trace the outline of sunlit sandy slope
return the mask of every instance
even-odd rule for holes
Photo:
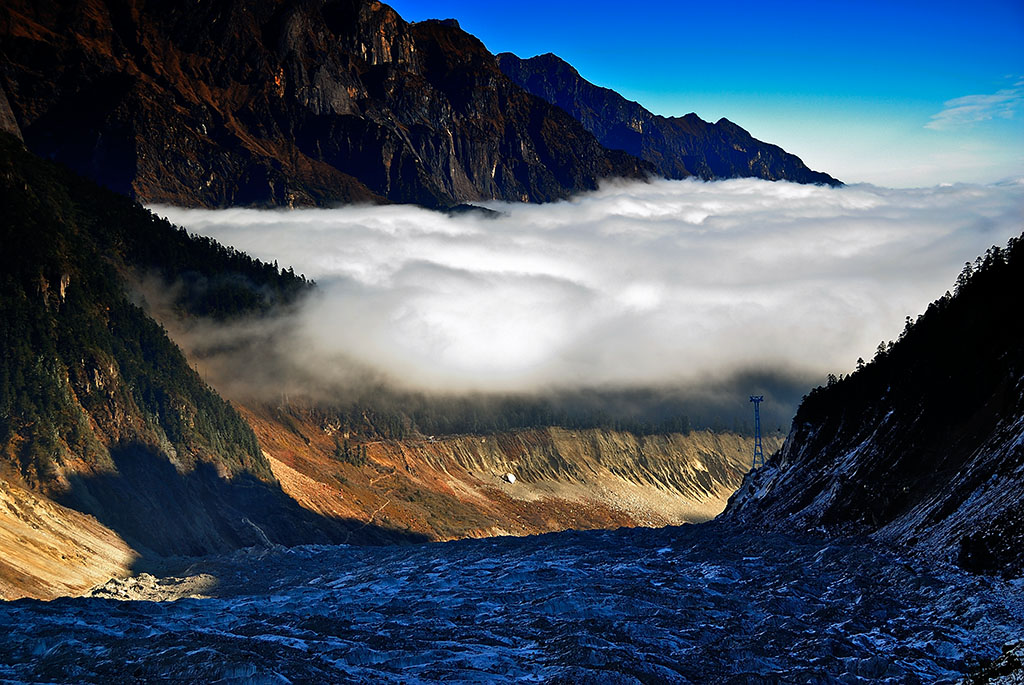
[[[136,557],[135,552],[112,531],[93,518],[59,505],[47,499],[4,481],[0,481],[0,598],[9,600],[24,597],[47,599],[63,595],[76,595],[113,576],[125,575]]]

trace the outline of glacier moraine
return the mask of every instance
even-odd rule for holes
[[[964,574],[951,567],[928,565],[867,544],[800,539],[742,531],[713,523],[675,528],[580,532],[394,547],[312,547],[247,551],[195,561],[182,575],[207,580],[196,585],[206,597],[162,601],[122,601],[101,597],[0,603],[0,682],[219,682],[224,683],[349,682],[422,683],[531,681],[572,683],[953,682],[1024,637],[1024,583]],[[110,583],[102,593],[115,595],[128,584]]]

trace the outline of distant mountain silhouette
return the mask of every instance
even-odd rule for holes
[[[659,175],[675,179],[693,176],[707,180],[724,178],[749,177],[817,184],[840,185],[839,181],[825,173],[809,170],[800,159],[777,146],[754,139],[747,131],[724,118],[712,124],[692,113],[680,118],[658,116],[610,89],[597,86],[584,79],[570,64],[550,53],[523,60],[510,52],[497,55],[498,63],[504,73],[521,87],[570,113],[607,148],[625,151],[651,164]]]
[[[516,66],[511,55],[497,59],[453,20],[407,23],[388,6],[372,0],[209,0],[202,2],[119,0],[10,0],[0,21],[0,127],[23,137],[31,151],[63,163],[107,187],[145,202],[195,206],[268,205],[279,206],[398,202],[445,208],[476,200],[551,201],[596,188],[604,177],[754,177],[834,184],[832,177],[811,171],[781,149],[757,141],[728,121],[708,125],[692,115],[679,120],[657,117],[611,92],[591,86],[557,58],[536,58]],[[549,92],[561,86],[570,102]]]

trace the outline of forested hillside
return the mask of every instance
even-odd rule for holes
[[[915,320],[908,316],[905,329],[897,341],[879,344],[875,358],[847,377],[830,378],[828,385],[812,391],[799,408],[787,441],[765,468],[750,477],[730,504],[729,516],[776,529],[820,528],[839,533],[863,533],[949,558],[971,569],[1019,575],[1024,568],[1024,532],[1018,524],[1024,516],[1024,311],[1024,240],[1021,236],[965,265],[952,294],[947,292]]]
[[[4,133],[0,145],[0,202],[4,208],[0,242],[0,476],[98,518],[134,544],[163,553],[203,553],[259,541],[265,535],[285,543],[325,539],[318,523],[281,492],[250,428],[230,404],[204,383],[162,328],[135,303],[127,286],[129,277],[154,273],[176,292],[175,305],[184,311],[218,317],[256,315],[295,300],[309,286],[304,279],[203,239],[192,237],[128,200],[27,153],[15,138]]]

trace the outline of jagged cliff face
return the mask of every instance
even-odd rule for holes
[[[707,180],[723,178],[750,177],[806,183],[837,185],[838,181],[827,174],[810,170],[798,157],[770,144],[755,139],[745,130],[724,118],[712,124],[692,113],[680,118],[658,116],[611,90],[597,86],[583,79],[573,67],[553,54],[546,54],[524,60],[510,53],[502,53],[496,57],[502,71],[521,87],[570,113],[607,148],[625,151],[651,164],[658,174],[674,180],[694,176]]]
[[[968,569],[1020,575],[1024,570],[1024,367],[1024,240],[1017,239],[1007,250],[991,249],[973,276],[963,273],[955,295],[942,298],[904,332],[902,337],[863,369],[809,395],[799,409],[785,445],[764,468],[749,477],[730,504],[727,517],[779,530],[823,529],[838,533],[861,533],[959,563]]]
[[[316,409],[293,406],[270,407],[253,405],[243,409],[285,491],[305,507],[324,516],[360,520],[436,540],[497,535],[523,535],[570,529],[669,525],[705,521],[719,514],[751,465],[752,438],[696,430],[692,433],[644,436],[606,430],[533,429],[493,434],[437,437],[413,436],[401,440],[368,438],[341,432]],[[772,434],[764,440],[769,450],[779,447],[782,437]],[[346,456],[339,455],[339,443],[344,445]]]
[[[569,115],[522,90],[505,77],[483,45],[452,22],[405,23],[389,6],[367,0],[245,2],[241,0],[190,2],[93,0],[70,4],[15,1],[6,5],[0,28],[3,47],[0,80],[21,133],[32,151],[63,162],[109,187],[148,202],[195,206],[320,204],[393,201],[445,207],[469,199],[548,201],[596,187],[599,179],[612,176],[637,177],[648,172],[641,161],[604,148]]]

